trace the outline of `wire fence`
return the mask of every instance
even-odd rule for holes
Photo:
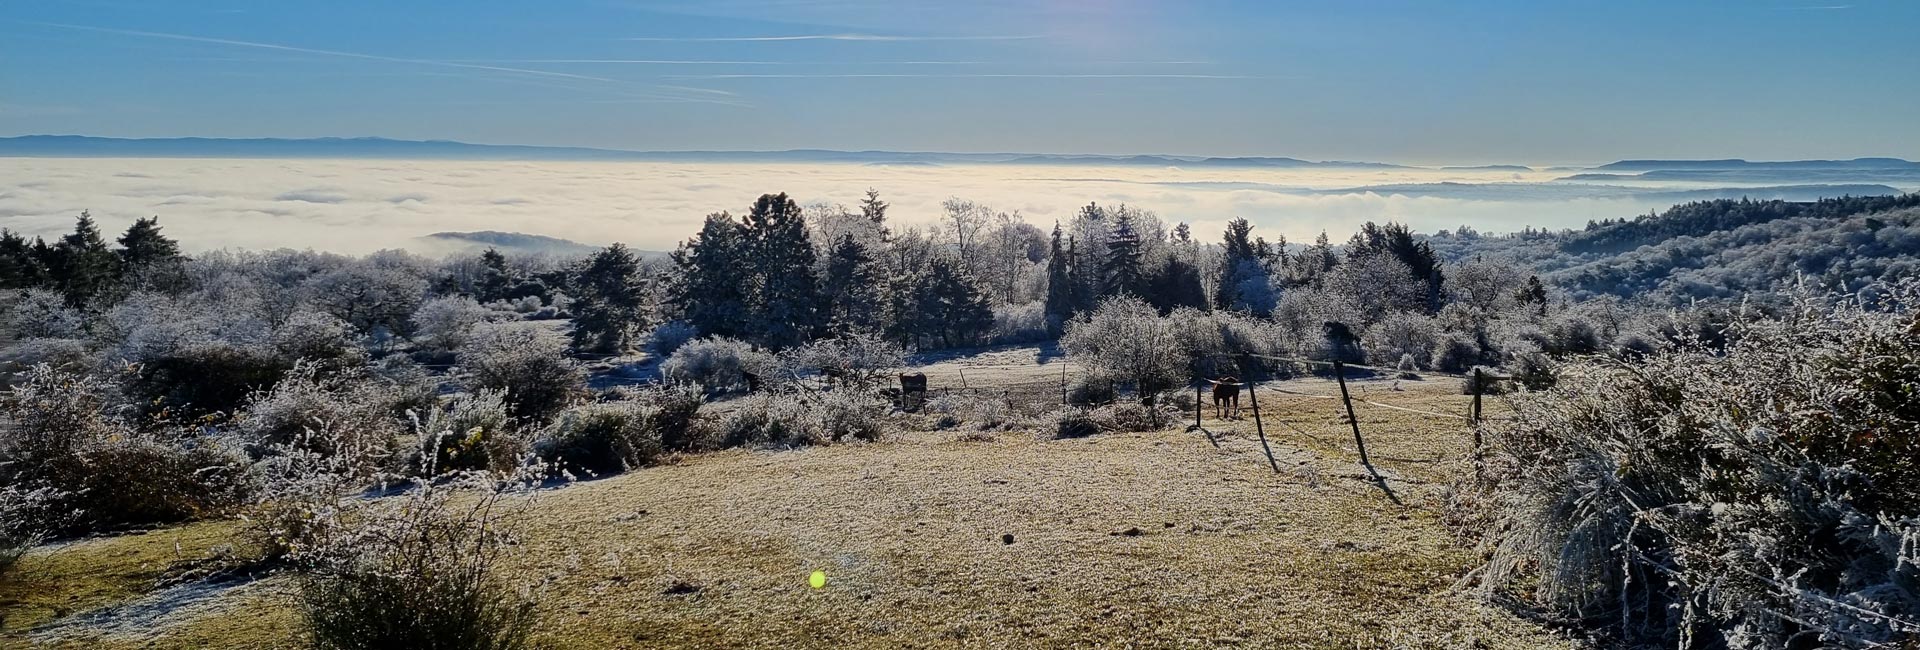
[[[1238,369],[1238,374],[1219,373],[1212,377],[1197,377],[1193,425],[1188,430],[1200,430],[1217,446],[1217,434],[1205,427],[1204,414],[1210,400],[1217,413],[1240,411],[1238,393],[1245,389],[1257,435],[1275,472],[1280,471],[1265,434],[1263,413],[1258,404],[1258,393],[1265,391],[1307,398],[1340,401],[1344,412],[1340,418],[1350,429],[1361,464],[1371,470],[1372,466],[1355,403],[1433,418],[1464,421],[1472,427],[1474,456],[1477,476],[1484,445],[1482,428],[1487,419],[1483,410],[1483,395],[1499,393],[1493,390],[1500,382],[1513,379],[1476,368],[1471,374],[1390,369],[1342,362],[1247,354],[1238,356],[1239,363],[1220,364],[1221,360],[1234,361],[1233,355],[1217,355],[1206,365],[1219,371],[1224,366]],[[1471,401],[1467,414],[1450,413],[1369,399],[1370,395],[1356,397],[1347,382],[1350,367],[1397,377],[1430,375],[1463,379]],[[1271,384],[1262,385],[1262,375],[1269,382],[1277,375],[1268,366],[1273,363],[1329,368],[1338,388],[1338,395],[1302,391]],[[1281,417],[1277,422],[1316,441],[1321,439]],[[1205,399],[1204,386],[1210,384],[1216,388],[1211,400]]]

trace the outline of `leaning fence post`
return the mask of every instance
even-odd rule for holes
[[[1271,467],[1276,474],[1280,471],[1264,433],[1264,429],[1255,389],[1255,381],[1247,371],[1248,367],[1242,367],[1241,379],[1246,385],[1250,402],[1256,422],[1256,431]],[[1245,365],[1251,367],[1251,362]]]
[[[1340,389],[1342,398],[1354,436],[1362,464],[1366,466],[1371,466],[1346,384],[1344,380],[1344,366],[1337,358],[1333,363],[1334,372]]]
[[[1476,482],[1481,478],[1483,463],[1482,406],[1482,396],[1486,382],[1484,370],[1479,367],[1474,367],[1472,378],[1472,400],[1471,423],[1473,427],[1474,443],[1474,453]]]

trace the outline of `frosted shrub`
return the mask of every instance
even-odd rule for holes
[[[1006,344],[1027,343],[1047,340],[1051,337],[1044,301],[1036,301],[1017,305],[1003,305],[993,308],[994,322],[987,339],[994,344]]]
[[[1708,342],[1655,352],[1637,361],[1583,360],[1563,369],[1555,389],[1515,397],[1516,420],[1492,428],[1484,527],[1492,561],[1479,576],[1488,589],[1521,589],[1539,604],[1591,625],[1621,646],[1768,648],[1895,646],[1920,631],[1920,402],[1914,388],[1920,385],[1920,285],[1903,286],[1896,305],[1822,304],[1808,299],[1776,318],[1735,323],[1723,352]]]
[[[57,369],[68,370],[82,370],[92,365],[93,357],[88,350],[85,341],[76,339],[33,338],[19,341],[0,349],[0,387],[5,385],[5,373],[20,372],[37,365],[47,364]]]
[[[298,570],[297,598],[303,630],[315,649],[365,650],[387,648],[515,650],[526,647],[535,617],[535,604],[507,582],[497,565],[515,543],[505,531],[501,517],[516,511],[509,499],[524,505],[517,483],[470,476],[450,482],[416,484],[404,495],[388,499],[348,502],[323,512],[318,525],[309,527],[289,558]]]
[[[737,406],[722,419],[720,428],[724,443],[730,446],[763,446],[792,447],[840,442],[850,438],[869,441],[879,439],[884,431],[883,415],[890,408],[886,401],[859,392],[840,390],[805,395],[764,393],[749,395],[733,403]]]
[[[57,509],[66,496],[49,487],[28,488],[16,485],[0,486],[0,576],[4,574],[24,553],[40,543],[53,528],[65,524],[55,518],[62,513]]]
[[[18,293],[16,298],[0,304],[5,306],[5,314],[0,316],[0,333],[17,338],[76,338],[82,333],[85,326],[85,319],[79,311],[69,307],[59,293],[42,289],[29,289]]]
[[[698,451],[712,449],[717,444],[709,437],[710,430],[697,418],[705,400],[704,391],[692,384],[671,385],[658,385],[626,391],[626,398],[652,409],[650,424],[657,430],[663,447],[670,451]]]
[[[431,349],[445,351],[455,350],[463,344],[474,327],[491,319],[494,313],[467,296],[445,296],[427,300],[412,314],[411,319],[415,340]]]
[[[1087,437],[1099,433],[1101,429],[1088,409],[1073,407],[1066,407],[1045,415],[1041,418],[1048,428],[1054,431],[1055,437],[1061,439]]]
[[[859,333],[815,341],[780,354],[781,365],[798,372],[813,372],[852,386],[869,387],[882,382],[906,363],[906,353],[899,345],[870,334]]]
[[[307,310],[296,310],[273,329],[269,342],[275,352],[289,365],[297,361],[303,361],[327,371],[341,371],[366,365],[366,354],[356,343],[354,331],[348,323],[325,313]]]
[[[110,386],[95,379],[64,373],[43,365],[28,371],[20,382],[0,395],[0,485],[10,490],[7,518],[25,522],[31,530],[72,534],[129,526],[181,521],[220,514],[234,507],[243,495],[242,460],[208,440],[191,438],[176,432],[152,434],[136,431],[114,413],[122,411]],[[12,499],[27,494],[34,499]]]
[[[1388,315],[1367,329],[1363,335],[1361,344],[1370,364],[1385,367],[1397,367],[1404,356],[1408,358],[1416,368],[1427,366],[1431,361],[1439,335],[1432,319],[1418,314],[1406,312],[1397,312]]]
[[[1137,432],[1158,430],[1164,427],[1165,423],[1178,417],[1179,412],[1167,405],[1149,405],[1133,402],[1119,402],[1095,408],[1091,411],[1090,416],[1095,425],[1104,430]]]
[[[1170,321],[1161,318],[1153,307],[1134,298],[1115,298],[1104,301],[1092,314],[1078,318],[1068,324],[1061,342],[1072,360],[1085,366],[1091,376],[1131,384],[1137,396],[1149,402],[1157,393],[1186,384],[1189,360],[1184,353]]]
[[[698,337],[698,329],[685,321],[675,320],[663,323],[653,328],[647,336],[646,347],[656,358],[667,358],[687,343]]]
[[[756,350],[749,343],[721,337],[713,337],[689,342],[678,349],[661,367],[662,375],[671,381],[696,383],[710,391],[719,392],[747,389],[746,372],[770,379],[778,364],[772,355]]]
[[[470,375],[470,383],[474,388],[504,390],[509,411],[516,417],[542,422],[556,414],[585,390],[585,374],[569,356],[567,339],[558,333],[534,324],[517,324],[482,325],[475,328],[457,358],[458,365]]]
[[[1480,361],[1481,351],[1477,342],[1472,337],[1455,332],[1449,332],[1439,336],[1434,345],[1431,364],[1433,370],[1451,373],[1463,373],[1469,370]]]
[[[930,399],[922,411],[937,415],[935,426],[944,429],[962,426],[978,431],[1002,431],[1022,427],[1026,422],[1005,399],[995,396],[955,393]]]
[[[276,447],[290,445],[325,455],[342,457],[350,464],[368,472],[383,465],[395,449],[401,423],[395,416],[390,389],[360,373],[328,376],[319,373],[317,367],[303,361],[270,389],[255,393],[234,422],[234,429],[256,455],[265,455]],[[333,436],[315,436],[311,432],[325,428],[339,433]]]
[[[728,411],[719,425],[726,446],[801,446],[825,442],[812,422],[812,415],[797,396],[788,394],[755,393],[734,401],[734,410]]]
[[[419,446],[414,467],[421,476],[432,476],[449,472],[486,470],[505,472],[517,467],[521,458],[529,449],[529,443],[514,426],[506,405],[504,391],[484,389],[452,397],[445,405],[438,405],[428,411],[426,417],[414,420]]]
[[[815,395],[812,410],[819,431],[817,437],[836,443],[850,438],[865,441],[876,441],[882,437],[884,430],[882,415],[891,408],[888,402],[870,394],[851,390],[835,390]]]
[[[559,416],[537,442],[536,448],[541,458],[557,471],[594,476],[613,475],[651,463],[662,451],[659,432],[650,425],[651,412],[630,402],[584,404],[568,409]]]

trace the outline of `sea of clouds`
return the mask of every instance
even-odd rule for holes
[[[869,187],[879,190],[897,227],[935,224],[945,199],[958,197],[1018,214],[1045,229],[1089,202],[1132,205],[1155,212],[1168,222],[1189,222],[1198,235],[1213,241],[1230,218],[1245,217],[1265,236],[1307,242],[1323,230],[1341,242],[1364,221],[1402,221],[1423,232],[1469,224],[1484,232],[1508,232],[1526,227],[1572,227],[1593,219],[1639,215],[1661,204],[1627,197],[1566,198],[1563,193],[1533,193],[1526,187],[1566,174],[1558,171],[1384,169],[1292,170],[1147,168],[1114,166],[915,165],[347,160],[0,158],[0,228],[49,237],[71,230],[73,217],[87,210],[111,233],[139,218],[158,215],[164,228],[189,250],[290,247],[361,253],[388,248],[424,248],[416,238],[434,232],[494,230],[544,235],[597,245],[619,241],[640,249],[669,250],[696,231],[704,215],[722,210],[740,214],[762,193],[787,192],[801,202],[855,205]],[[1469,199],[1348,188],[1431,183],[1514,184],[1501,200]]]

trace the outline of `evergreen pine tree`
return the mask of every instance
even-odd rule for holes
[[[63,294],[70,304],[80,306],[115,282],[118,258],[106,243],[89,213],[83,212],[78,218],[74,232],[65,236],[52,248],[49,269],[54,287]]]
[[[583,268],[573,279],[571,286],[574,294],[572,342],[576,350],[615,354],[624,351],[635,337],[646,329],[646,283],[641,274],[638,259],[622,244],[616,243],[590,257]]]
[[[771,348],[780,349],[800,344],[815,334],[820,325],[817,309],[820,303],[814,274],[815,252],[809,240],[801,207],[785,193],[764,195],[757,200],[745,220],[747,263],[752,272],[754,293],[750,294],[750,322],[758,342]]]
[[[1045,311],[1051,328],[1057,329],[1076,314],[1076,308],[1071,267],[1071,254],[1063,247],[1061,226],[1056,223],[1051,240],[1048,262],[1048,290],[1045,307]]]
[[[1173,256],[1168,256],[1152,276],[1149,282],[1147,301],[1164,314],[1181,307],[1197,309],[1206,309],[1208,300],[1199,269],[1190,263]]]
[[[179,261],[180,257],[178,244],[162,234],[157,217],[139,219],[117,240],[121,247],[119,256],[124,268],[133,269],[163,265]]]
[[[18,289],[44,286],[47,281],[47,271],[43,263],[43,257],[35,252],[36,246],[45,249],[44,241],[29,242],[25,237],[0,228],[0,289]]]
[[[506,299],[514,283],[505,256],[493,248],[489,248],[481,254],[482,276],[476,287],[478,301],[484,303]]]
[[[679,273],[670,298],[682,318],[704,336],[740,337],[745,334],[745,322],[748,315],[747,300],[752,269],[748,264],[744,228],[723,211],[707,217],[700,232],[672,254]]]
[[[918,289],[916,316],[920,323],[919,331],[923,335],[937,340],[942,347],[954,347],[976,342],[993,326],[993,316],[988,297],[954,260],[941,256],[932,261],[927,276],[923,278]]]
[[[1542,316],[1546,314],[1547,300],[1547,292],[1537,275],[1530,275],[1526,286],[1520,290],[1517,297],[1519,302],[1533,306],[1536,314]]]
[[[822,286],[828,324],[834,333],[872,332],[880,326],[880,284],[873,260],[866,246],[851,235],[843,235],[830,251]]]
[[[1102,297],[1125,295],[1141,297],[1146,293],[1141,256],[1141,242],[1128,216],[1122,214],[1116,221],[1109,235],[1102,273],[1104,286],[1101,292]]]
[[[881,234],[884,240],[888,232],[885,227],[886,219],[886,214],[889,204],[881,200],[877,190],[870,188],[866,193],[865,197],[860,204],[861,214],[873,224],[880,227]]]
[[[1237,218],[1229,221],[1223,237],[1223,252],[1221,260],[1220,280],[1214,299],[1215,309],[1231,309],[1242,301],[1238,289],[1245,280],[1242,276],[1246,267],[1242,262],[1258,259],[1257,251],[1251,235],[1252,227],[1245,218]]]

